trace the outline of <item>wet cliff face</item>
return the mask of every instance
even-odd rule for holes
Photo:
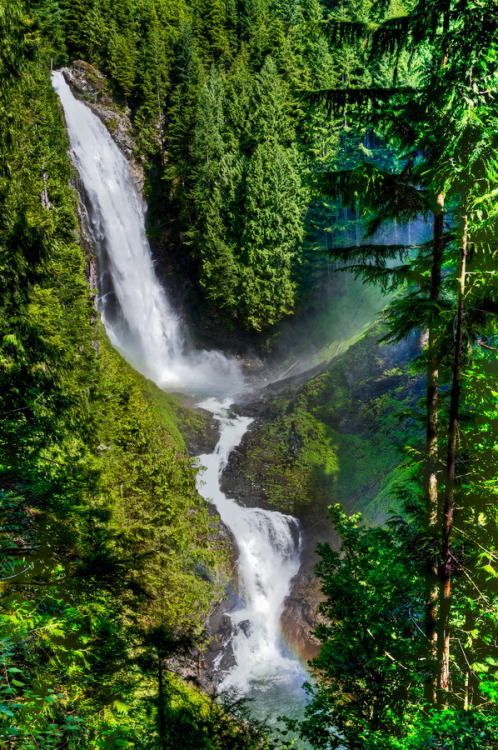
[[[282,631],[286,639],[304,664],[319,655],[320,645],[318,640],[312,633],[321,619],[319,612],[319,606],[323,599],[320,588],[320,584],[314,572],[314,566],[317,562],[314,554],[307,554],[303,550],[303,560],[299,574],[294,581],[290,594],[285,603],[285,607],[281,617],[281,623]],[[311,552],[309,544],[306,549]]]
[[[65,78],[72,90],[74,95],[81,99],[99,118],[107,128],[118,146],[129,162],[132,172],[141,192],[145,182],[145,171],[143,165],[136,155],[136,146],[131,118],[131,110],[127,105],[120,109],[113,98],[108,79],[90,64],[78,59],[69,67],[61,69]]]

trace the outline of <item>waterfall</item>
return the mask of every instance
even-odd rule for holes
[[[239,550],[239,574],[242,604],[231,615],[234,627],[233,647],[236,665],[225,677],[224,685],[248,692],[252,686],[301,681],[307,677],[296,659],[287,653],[280,634],[279,619],[293,577],[299,569],[300,536],[297,521],[280,513],[241,507],[221,493],[219,479],[231,450],[238,445],[252,420],[229,414],[229,403],[245,386],[239,365],[219,352],[194,350],[155,275],[144,223],[144,209],[128,163],[97,116],[84,104],[75,98],[61,73],[55,72],[52,81],[63,107],[73,160],[83,187],[90,231],[98,251],[99,307],[102,319],[112,343],[134,367],[165,389],[188,392],[203,397],[202,406],[212,411],[221,424],[220,440],[213,454],[198,457],[204,469],[199,480],[199,491],[209,502],[214,502],[223,521],[232,531]]]
[[[98,250],[98,280],[100,313],[108,334],[113,344],[135,368],[164,388],[206,393],[226,394],[227,386],[233,394],[243,388],[243,378],[237,362],[216,351],[197,351],[191,346],[181,323],[171,308],[160,284],[155,275],[149,244],[146,236],[143,205],[127,161],[98,117],[83,103],[74,97],[61,72],[55,72],[51,78],[63,106],[73,160],[83,185],[90,232]]]
[[[230,414],[228,401],[224,403],[214,399],[208,399],[200,404],[203,408],[213,411],[220,423],[220,439],[213,453],[200,456],[199,460],[204,469],[197,480],[199,493],[214,502],[222,520],[231,530],[237,542],[239,553],[238,565],[242,605],[231,613],[234,635],[232,643],[236,664],[222,682],[222,688],[230,688],[248,694],[253,686],[261,688],[282,684],[302,683],[306,676],[299,663],[288,653],[282,640],[279,623],[285,599],[290,591],[290,583],[300,567],[300,529],[296,519],[278,512],[254,508],[243,508],[223,493],[220,487],[220,477],[232,449],[237,446],[253,419]]]

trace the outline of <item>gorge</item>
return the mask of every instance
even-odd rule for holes
[[[308,675],[284,642],[279,623],[291,581],[299,571],[300,531],[297,520],[276,511],[241,507],[220,490],[220,477],[230,453],[239,443],[252,420],[230,413],[230,402],[251,390],[251,382],[244,378],[237,362],[216,351],[195,351],[181,324],[169,305],[164,292],[155,276],[144,224],[143,205],[127,161],[98,117],[83,103],[74,97],[61,72],[54,72],[52,78],[63,107],[73,160],[78,171],[90,230],[97,253],[99,309],[110,340],[131,364],[165,390],[182,392],[201,400],[198,406],[213,413],[220,426],[220,438],[214,452],[198,458],[202,470],[199,474],[198,489],[208,502],[214,503],[222,521],[231,530],[237,546],[239,581],[239,603],[230,614],[233,632],[230,644],[236,665],[216,678],[222,689],[232,689],[247,697],[258,694],[263,703],[267,689],[276,691],[277,700],[288,705],[289,698],[298,705],[305,699],[299,688]]]

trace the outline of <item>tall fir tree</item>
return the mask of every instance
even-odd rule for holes
[[[244,229],[241,241],[241,252],[244,266],[241,276],[241,300],[239,308],[245,327],[260,330],[279,321],[282,317],[291,313],[294,305],[295,287],[294,273],[298,247],[303,235],[303,216],[305,205],[305,197],[302,185],[297,151],[287,149],[269,139],[256,147],[251,157],[247,171],[244,210]]]

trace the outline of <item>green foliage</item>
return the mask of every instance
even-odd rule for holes
[[[111,74],[123,92],[126,98],[132,93],[135,77],[135,59],[134,50],[130,39],[124,35],[113,30],[109,42],[109,65]]]
[[[323,264],[316,251],[323,247],[322,239],[305,244],[305,217],[309,196],[302,186],[308,166],[328,163],[356,157],[365,135],[348,135],[348,147],[338,140],[339,120],[331,129],[323,112],[302,107],[301,93],[314,86],[325,87],[338,81],[348,54],[347,81],[366,78],[365,54],[357,44],[354,50],[345,45],[342,53],[334,58],[324,30],[325,11],[318,1],[305,4],[270,4],[265,0],[243,3],[220,3],[215,0],[144,0],[138,4],[99,0],[37,0],[31,9],[38,22],[44,53],[58,63],[80,57],[109,75],[116,100],[129,105],[134,126],[137,149],[153,181],[155,196],[150,206],[156,232],[167,234],[169,244],[188,245],[198,289],[213,311],[228,324],[258,332],[272,327],[293,312],[297,297],[313,293],[313,283],[323,276]],[[331,224],[331,214],[315,212],[315,224]],[[314,267],[310,276],[300,266],[306,249],[306,268]],[[202,141],[216,151],[216,155],[203,149]],[[214,88],[218,102],[213,106]]]
[[[241,241],[244,266],[241,275],[241,299],[238,312],[247,327],[257,330],[276,323],[283,315],[292,312],[295,283],[292,278],[293,264],[297,244],[302,237],[302,220],[304,197],[300,182],[297,154],[268,140],[256,148],[248,164],[243,234]]]
[[[424,712],[424,685],[432,667],[424,639],[425,573],[438,545],[423,523],[415,473],[424,467],[415,415],[398,424],[394,404],[405,399],[413,409],[418,380],[402,385],[397,361],[384,362],[369,336],[318,379],[280,399],[272,409],[273,422],[249,445],[253,482],[265,488],[268,503],[300,513],[310,500],[320,509],[338,496],[355,505],[376,495],[379,517],[392,495],[406,514],[383,529],[367,529],[335,508],[332,518],[343,540],[342,556],[325,546],[321,550],[325,600],[318,634],[323,643],[304,731],[314,746],[364,748],[496,747],[497,533],[496,516],[496,327],[495,246],[496,224],[495,4],[486,0],[375,3],[352,0],[324,7],[316,0],[293,2],[193,0],[40,0],[0,3],[0,379],[0,474],[2,481],[2,632],[4,648],[0,714],[1,743],[21,748],[90,747],[263,747],[264,736],[179,682],[173,673],[175,657],[202,641],[202,626],[219,589],[224,553],[198,495],[177,422],[182,408],[124,365],[96,325],[92,299],[86,285],[62,118],[48,80],[49,59],[85,58],[109,75],[115,96],[131,108],[138,151],[161,190],[153,208],[171,243],[187,243],[202,294],[224,320],[256,332],[277,325],[331,268],[316,252],[331,247],[338,262],[354,261],[354,274],[398,293],[386,314],[390,339],[401,342],[413,329],[428,327],[438,344],[438,375],[446,385],[453,352],[460,240],[468,224],[471,244],[462,333],[453,383],[461,386],[451,581],[453,600],[444,630],[452,643],[451,681],[446,712]],[[363,229],[372,236],[384,222],[437,214],[446,199],[441,291],[432,295],[433,254],[426,242],[410,252],[396,239],[372,246],[362,243]],[[309,170],[332,200],[311,199],[303,184]],[[400,459],[394,445],[409,442],[408,460],[398,473],[386,478]],[[441,476],[447,435],[440,430],[435,467]],[[440,422],[449,412],[444,390],[439,402]],[[331,356],[346,346],[343,335]]]
[[[322,641],[322,655],[314,662],[320,677],[303,728],[316,747],[453,747],[496,746],[495,684],[488,675],[495,662],[496,602],[494,559],[496,544],[494,505],[486,480],[497,470],[488,450],[496,434],[489,406],[494,398],[482,386],[483,372],[489,367],[479,349],[496,350],[480,338],[495,341],[496,292],[489,244],[496,231],[493,191],[496,169],[494,90],[476,90],[474,75],[496,76],[496,26],[479,35],[474,10],[483,24],[494,12],[492,3],[470,3],[457,4],[437,1],[414,3],[398,17],[386,20],[376,16],[380,3],[371,16],[334,19],[330,29],[336,45],[364,40],[372,66],[390,61],[393,78],[385,77],[381,86],[356,84],[315,92],[311,100],[326,102],[335,113],[354,113],[355,121],[377,129],[398,148],[398,161],[386,169],[373,164],[369,153],[361,165],[317,177],[317,182],[331,196],[341,195],[345,206],[362,210],[368,219],[367,238],[393,218],[404,223],[418,215],[434,214],[434,240],[409,250],[400,244],[357,243],[330,252],[364,280],[401,293],[390,303],[385,316],[391,341],[401,342],[415,330],[428,330],[428,346],[421,359],[427,371],[425,452],[421,447],[423,436],[408,447],[410,457],[393,495],[403,500],[404,519],[394,519],[386,534],[395,535],[388,541],[365,545],[377,533],[356,528],[335,510],[332,517],[343,538],[343,559],[322,548],[326,624],[316,629]],[[399,627],[409,634],[402,652],[395,652],[403,637],[400,633],[377,654],[367,642],[357,642],[352,654],[345,649],[346,632],[357,638],[356,623],[364,624],[358,635],[375,634],[376,613],[385,603],[368,603],[369,591],[382,593],[385,582],[393,599],[405,584],[407,606],[398,609]],[[404,53],[419,62],[416,80],[401,86],[398,78]],[[344,591],[354,591],[359,580],[364,600],[351,598],[352,611],[345,610]],[[381,560],[380,578],[371,589],[369,579]],[[407,480],[418,470],[422,478],[421,486]],[[472,416],[485,411],[487,425]],[[401,688],[387,697],[391,683]],[[449,404],[442,385],[451,390]],[[356,659],[365,668],[355,672]],[[363,704],[373,709],[360,714]],[[378,710],[375,700],[384,693]],[[390,550],[382,563],[384,546]],[[398,583],[390,578],[398,571]]]
[[[498,725],[496,716],[486,716],[477,711],[455,711],[449,710],[443,713],[434,713],[427,715],[421,712],[408,729],[406,735],[399,739],[388,737],[382,732],[369,732],[364,734],[361,739],[361,747],[365,750],[431,750],[435,748],[443,750],[481,750],[495,750]]]
[[[320,561],[316,569],[323,582],[322,591],[326,598],[320,609],[323,619],[315,631],[322,644],[320,654],[311,664],[316,681],[308,690],[311,700],[299,730],[316,748],[400,748],[486,748],[496,748],[498,721],[493,681],[484,678],[494,661],[492,640],[496,625],[491,611],[496,611],[494,587],[488,588],[479,570],[470,568],[473,553],[469,551],[460,576],[454,582],[455,611],[452,622],[452,636],[461,649],[454,656],[453,699],[456,704],[462,693],[474,704],[465,710],[452,707],[443,713],[428,710],[423,688],[429,667],[424,630],[425,558],[428,540],[420,523],[417,466],[399,477],[395,490],[405,502],[405,516],[392,518],[386,528],[368,528],[359,524],[360,516],[347,516],[339,505],[330,508],[330,517],[341,539],[341,550],[333,551],[328,544],[319,546]],[[477,588],[491,608],[482,618],[476,619],[475,594]]]
[[[218,584],[227,557],[195,486],[195,479],[177,423],[188,411],[132,370],[111,347],[96,320],[94,301],[85,278],[86,260],[79,244],[75,194],[68,184],[72,174],[61,114],[43,57],[29,42],[31,26],[20,7],[12,4],[0,16],[7,39],[2,36],[9,108],[0,107],[0,270],[2,281],[0,304],[0,489],[1,619],[2,669],[0,677],[0,745],[25,750],[57,748],[174,748],[188,718],[197,728],[186,747],[261,747],[265,734],[245,725],[175,677],[175,660],[202,642],[204,621],[221,590]],[[161,731],[160,715],[167,716],[168,738]],[[15,58],[8,58],[11,40],[17,45]]]
[[[208,298],[228,315],[247,328],[258,331],[274,324],[293,309],[295,283],[293,277],[298,246],[301,239],[305,196],[300,175],[299,153],[283,145],[290,139],[290,129],[286,129],[285,90],[279,80],[274,62],[269,58],[253,83],[248,79],[245,67],[241,66],[229,84],[228,93],[235,97],[234,105],[227,110],[230,115],[238,115],[241,103],[246,113],[253,113],[242,129],[234,120],[228,134],[225,127],[224,94],[222,81],[214,66],[200,96],[192,146],[192,187],[190,195],[196,210],[196,222],[187,235],[201,263],[199,280]]]
[[[128,367],[124,368],[121,359],[104,340],[101,347],[101,384],[106,400],[106,409],[100,420],[97,436],[104,463],[101,480],[107,508],[113,512],[113,523],[123,536],[125,548],[137,550],[148,562],[140,572],[139,583],[149,593],[149,603],[142,606],[142,616],[152,622],[161,621],[179,632],[200,630],[215,593],[211,582],[197,575],[197,570],[214,570],[223,560],[222,550],[215,548],[216,528],[210,526],[205,505],[195,490],[194,476],[176,425],[167,433],[157,419],[158,412],[164,418],[169,402],[162,404],[159,393],[155,390],[153,402],[148,397],[148,387],[143,378]],[[170,410],[168,421],[174,419]],[[196,535],[191,534],[195,525]]]
[[[298,516],[306,526],[325,519],[328,504],[342,501],[350,510],[362,510],[369,523],[381,523],[386,519],[392,499],[389,491],[392,470],[402,462],[402,452],[396,447],[416,435],[415,422],[402,420],[408,409],[416,404],[421,378],[409,375],[406,366],[408,352],[402,353],[389,347],[378,347],[379,329],[373,329],[350,346],[342,355],[336,357],[325,372],[305,384],[291,387],[268,406],[263,423],[248,433],[242,454],[231,459],[238,475],[248,475],[261,498],[272,507]],[[334,352],[337,356],[339,342],[335,342]],[[395,362],[403,366],[398,369],[392,366]]]
[[[420,625],[423,609],[423,587],[416,559],[406,554],[406,540],[400,531],[378,528],[368,529],[358,526],[359,516],[348,518],[339,505],[330,509],[331,519],[341,538],[341,552],[334,551],[327,545],[319,547],[320,562],[316,570],[323,581],[322,591],[326,598],[320,609],[326,621],[317,627],[316,632],[322,643],[320,654],[311,664],[320,681],[320,687],[310,690],[313,699],[303,726],[306,735],[316,747],[340,748],[345,739],[349,747],[359,747],[369,731],[387,736],[397,735],[408,717],[405,711],[419,711],[420,690],[423,679],[423,662],[417,663],[420,652]],[[404,672],[410,669],[410,678],[406,679]]]
[[[0,71],[5,88],[26,69],[28,61],[34,54],[37,40],[33,22],[27,15],[21,2],[4,2],[0,3],[0,25],[1,35],[0,58]],[[4,96],[7,92],[3,87]]]

